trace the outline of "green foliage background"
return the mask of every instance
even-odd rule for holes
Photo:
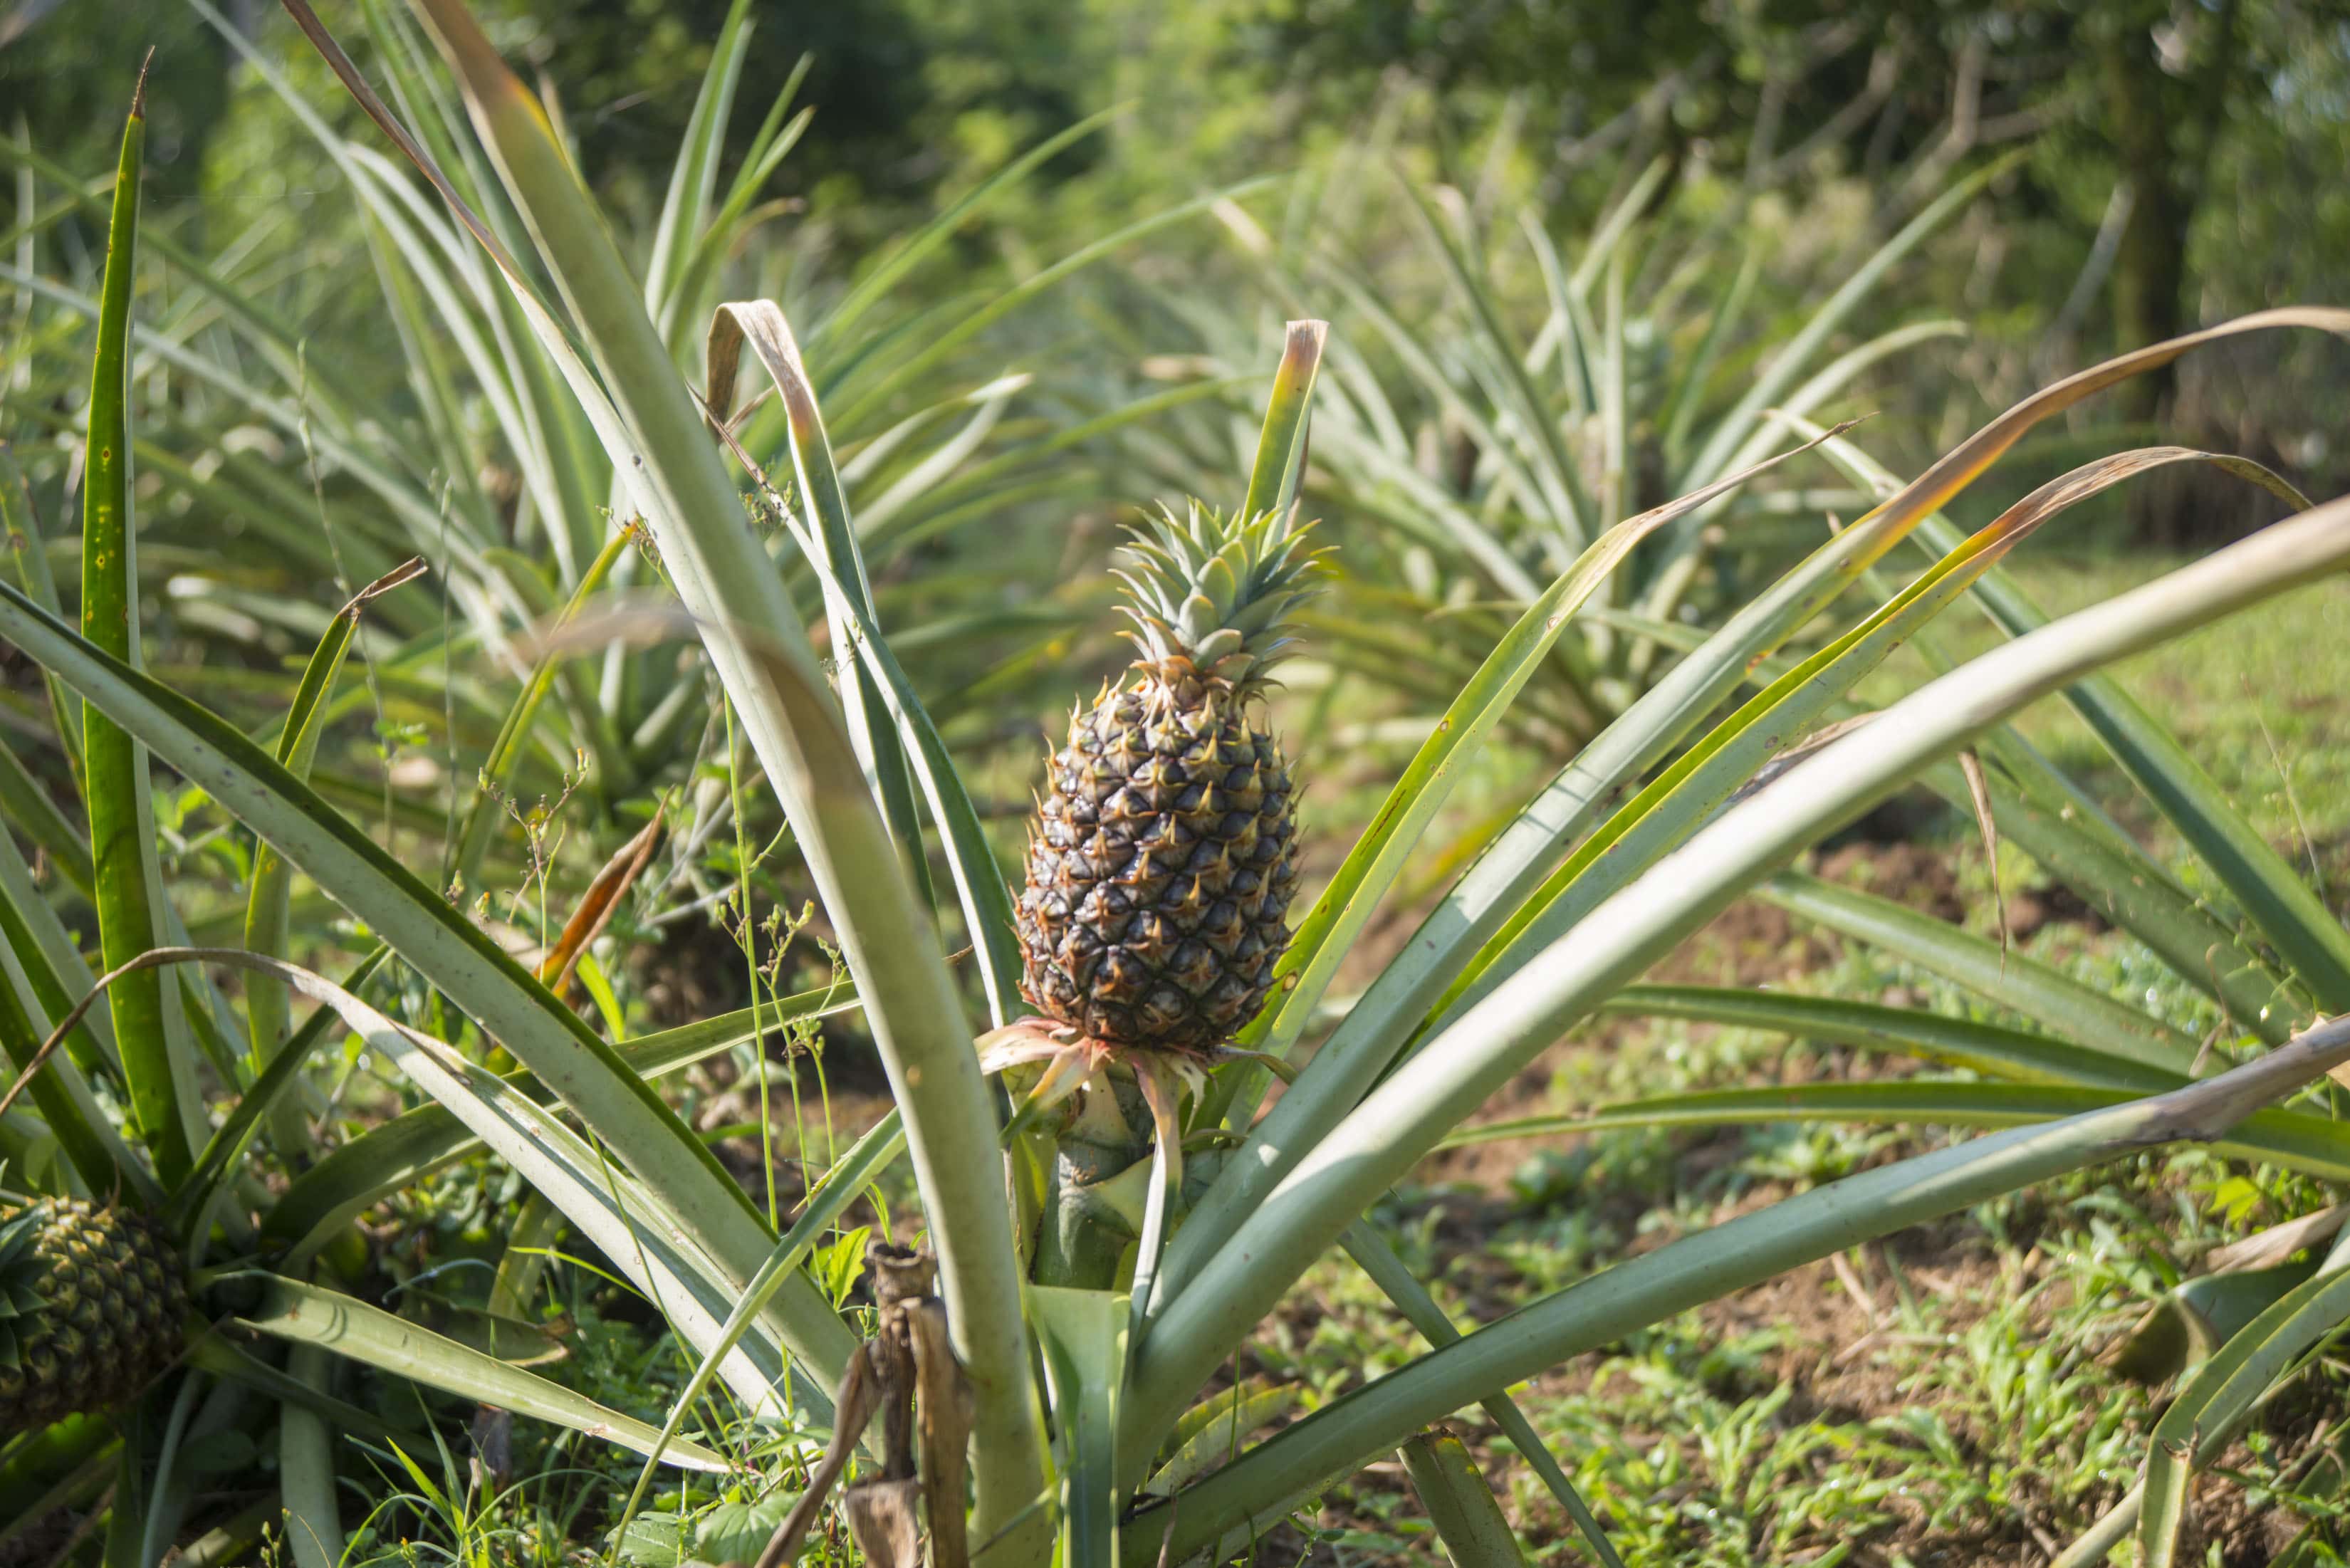
[[[1655,155],[1724,202],[1760,192],[1757,233],[1799,244],[1840,213],[1881,234],[1987,151],[2029,150],[1986,210],[1939,249],[1912,296],[1962,303],[1976,337],[1973,378],[1993,402],[2025,380],[2205,321],[2287,300],[2341,297],[2350,235],[2350,20],[2322,0],[2008,0],[2004,3],[1554,5],[1470,0],[1091,0],[1066,6],[1025,0],[876,0],[853,6],[779,6],[757,17],[741,98],[765,104],[806,53],[816,123],[769,191],[795,203],[794,226],[856,257],[1047,134],[1113,104],[1124,116],[1053,159],[1017,223],[962,244],[1020,267],[1049,233],[1085,234],[1247,174],[1297,167],[1333,149],[1387,141],[1419,177],[1592,213]],[[156,47],[151,188],[158,199],[203,198],[179,219],[222,244],[260,224],[287,245],[352,226],[348,202],[317,200],[332,182],[273,95],[233,60],[185,0],[20,1],[0,24],[0,93],[47,153],[85,171],[105,168],[108,129],[148,43]],[[652,210],[725,6],[722,0],[504,0],[485,8],[501,47],[559,95],[582,168],[621,213]],[[2323,482],[2343,472],[2345,456],[2268,389],[2339,374],[2320,349],[2296,345],[2285,367],[2220,354],[2178,383],[2151,377],[2116,408],[2128,421],[2225,426],[2232,443]],[[230,0],[228,16],[299,78],[324,77],[273,5]],[[1170,265],[1189,265],[1211,238],[1180,230],[1158,242]]]

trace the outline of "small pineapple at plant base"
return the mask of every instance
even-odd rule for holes
[[[73,1199],[47,1198],[0,1208],[0,1438],[45,1427],[71,1415],[105,1409],[134,1397],[178,1356],[190,1299],[179,1248],[166,1229],[137,1211]]]
[[[1135,533],[1125,610],[1138,650],[1133,682],[1106,691],[1072,721],[1067,745],[1049,761],[1049,792],[1037,809],[1017,913],[1025,998],[1055,1023],[1103,1046],[1211,1055],[1261,1008],[1290,935],[1284,919],[1297,884],[1297,839],[1290,774],[1262,709],[1270,670],[1296,646],[1286,617],[1315,591],[1315,559],[1291,511],[1227,520],[1193,502],[1180,518],[1170,511]]]

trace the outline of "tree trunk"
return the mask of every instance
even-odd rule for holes
[[[2141,16],[2098,29],[2097,46],[2107,129],[2118,163],[2132,183],[2136,199],[2116,251],[2111,278],[2116,348],[2125,350],[2178,335],[2184,326],[2185,252],[2194,203],[2181,179],[2185,160],[2172,141],[2172,120],[2164,102],[2168,83],[2156,56],[2151,28]],[[2123,382],[2113,393],[2115,412],[2130,422],[2154,422],[2168,414],[2176,384],[2171,367]]]

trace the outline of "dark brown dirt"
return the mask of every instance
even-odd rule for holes
[[[84,1516],[69,1509],[57,1509],[19,1531],[14,1538],[0,1544],[0,1568],[42,1568],[61,1557],[74,1542],[84,1535]]]
[[[1940,919],[1955,923],[1963,920],[1970,911],[1959,894],[1954,851],[1945,847],[1904,841],[1882,844],[1849,844],[1823,855],[1816,871],[1824,879],[1848,884],[1902,903]]]

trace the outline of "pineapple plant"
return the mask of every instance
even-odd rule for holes
[[[1858,519],[1668,669],[1495,835],[1295,1071],[1269,1112],[1234,1084],[1303,1050],[1339,964],[1576,612],[1656,528],[1690,514],[1742,474],[1614,525],[1485,654],[1284,951],[1296,827],[1261,686],[1311,578],[1292,519],[1321,330],[1298,322],[1276,383],[1247,498],[1231,519],[1188,514],[1142,542],[1133,607],[1137,675],[1096,703],[1039,811],[1041,897],[1023,910],[998,868],[976,806],[874,618],[859,542],[811,386],[779,308],[725,307],[755,338],[786,424],[801,558],[825,594],[837,670],[827,672],[712,436],[732,434],[712,397],[701,400],[536,104],[458,0],[417,0],[560,304],[497,239],[298,0],[286,1],[368,114],[422,168],[506,279],[630,493],[822,896],[896,1105],[811,1191],[781,1235],[646,1078],[773,1028],[780,1007],[611,1041],[310,783],[307,728],[350,647],[338,618],[275,755],[95,635],[137,623],[129,450],[134,131],[126,138],[89,419],[83,556],[106,612],[78,635],[38,587],[0,582],[0,636],[158,765],[199,783],[431,990],[400,1019],[276,955],[286,894],[246,950],[161,948],[145,861],[158,831],[130,744],[90,748],[82,775],[101,946],[126,961],[88,976],[0,833],[0,1039],[60,1157],[34,1173],[55,1194],[138,1186],[201,1269],[226,1263],[255,1288],[234,1319],[191,1338],[189,1366],[266,1398],[222,1403],[227,1417],[277,1438],[276,1472],[256,1469],[259,1519],[280,1517],[300,1568],[346,1559],[338,1451],[347,1437],[429,1445],[484,1405],[630,1447],[651,1462],[786,1476],[801,1416],[840,1431],[870,1417],[858,1325],[806,1265],[845,1208],[886,1165],[904,1159],[938,1261],[937,1298],[959,1374],[941,1390],[968,1434],[968,1465],[926,1451],[918,1483],[895,1469],[861,1500],[988,1563],[1219,1563],[1253,1551],[1265,1526],[1469,1403],[1482,1404],[1555,1497],[1598,1534],[1510,1388],[1731,1290],[2022,1187],[2180,1138],[2230,1141],[2221,1153],[2337,1171],[2340,1158],[2316,1102],[2252,1116],[2350,1058],[2350,965],[2313,950],[2330,1021],[2291,1033],[2314,1012],[2279,1009],[2282,1040],[2209,1077],[2147,1075],[2097,1023],[2072,1041],[2005,1032],[2020,1082],[1927,1084],[1987,1135],[1851,1174],[1616,1263],[1465,1333],[1384,1238],[1383,1194],[1580,1020],[1605,1006],[1659,1005],[1627,983],[1797,852],[2004,721],[2097,668],[2350,563],[2350,500],[2311,509],[2120,599],[2054,621],[1901,699],[1762,789],[1741,787],[1991,569],[2059,502],[2027,502],[1940,556],[1859,626],[1774,676],[1768,659],[2036,422],[2196,345],[2255,327],[2350,328],[2350,312],[2272,311],[2084,371],[2011,411]],[[352,1219],[423,1166],[480,1144],[506,1162],[646,1299],[660,1303],[696,1368],[658,1430],[535,1372],[302,1276]],[[1060,1128],[1006,1123],[908,847],[917,779],[955,882],[989,1018],[1026,985],[1071,1066],[1123,1055],[1157,1132],[1148,1191],[1087,1151],[1135,1127],[1134,1094],[1088,1094]],[[207,1400],[192,1380],[149,1396],[195,1414],[0,1444],[0,1545],[19,1498],[99,1497],[116,1441],[106,1559],[151,1563],[223,1513],[214,1473],[176,1462]],[[1353,1392],[1300,1412],[1298,1390],[1214,1386],[1260,1324],[1319,1258],[1344,1250],[1432,1347]],[[197,962],[261,974],[321,1004],[289,1035],[213,1064],[233,1112],[198,1150],[208,1116],[180,1097],[204,1048],[154,997],[111,990],[114,1051],[47,1055],[41,1028],[70,1000],[164,967],[199,1020],[216,1005],[234,1023],[235,998],[205,991]],[[420,1098],[292,1177],[265,1213],[233,1179],[307,1054],[345,1027]],[[430,1437],[338,1399],[328,1352],[458,1397],[459,1410],[417,1406]],[[1241,1034],[1254,1052],[1186,1122],[1169,1081],[1229,1052],[1221,1036],[1263,1006]],[[2160,1547],[2193,1436],[2149,1455],[2146,1536]],[[1500,1502],[1440,1463],[1462,1540],[1507,1538]],[[2150,743],[2116,744],[2182,817],[2195,781]],[[1035,1146],[1053,1158],[1067,1236],[1027,1228],[1039,1218]],[[213,1337],[256,1332],[296,1347],[282,1376]],[[119,1083],[128,1136],[117,1136],[85,1072]],[[2076,472],[2050,495],[2121,475],[2145,453]],[[2272,1342],[2300,1351],[2323,1342],[2340,1313]],[[35,1280],[20,1229],[0,1279]],[[492,1040],[529,1076],[481,1072]],[[2222,877],[2258,876],[2230,835]],[[1179,1179],[1185,1145],[1201,1148],[1197,1195]],[[1139,1218],[1111,1239],[1102,1211],[1124,1202]],[[723,1386],[718,1430],[703,1426],[704,1387]],[[649,1462],[612,1542],[650,1492]]]
[[[126,1402],[170,1366],[179,1353],[189,1297],[181,1255],[168,1231],[139,1211],[72,1198],[44,1198],[0,1210],[0,1437],[40,1428],[70,1415],[100,1410]]]
[[[1226,518],[1194,503],[1135,532],[1124,614],[1132,621],[1133,681],[1105,689],[1087,711],[1073,711],[1066,747],[1048,760],[1049,789],[1033,818],[1017,919],[1024,997],[1054,1021],[1105,1045],[1201,1054],[1219,1049],[1262,1007],[1289,937],[1286,916],[1298,879],[1294,794],[1281,745],[1262,711],[1272,670],[1296,647],[1288,616],[1313,593],[1315,559],[1290,511]]]

